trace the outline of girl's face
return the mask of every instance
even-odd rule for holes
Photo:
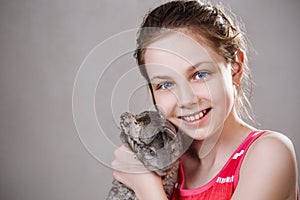
[[[153,93],[157,106],[161,112],[165,114],[166,118],[179,127],[188,135],[198,140],[203,140],[213,135],[221,130],[228,116],[233,113],[234,92],[231,71],[231,64],[227,62],[223,57],[216,53],[214,49],[203,39],[199,39],[196,41],[192,34],[172,33],[154,42],[147,47],[145,54],[145,66],[153,89]]]

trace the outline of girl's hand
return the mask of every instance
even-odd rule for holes
[[[137,196],[140,200],[155,199],[164,200],[162,199],[167,199],[166,195],[163,188],[161,178],[153,172],[147,170],[141,162],[135,158],[135,154],[123,145],[114,151],[115,156],[115,160],[111,163],[114,170],[113,175],[115,179],[121,182],[131,189],[133,189]]]

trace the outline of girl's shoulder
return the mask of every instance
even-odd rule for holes
[[[280,150],[284,155],[284,153],[291,154],[289,153],[295,154],[294,147],[292,141],[285,135],[281,133],[273,131],[266,131],[261,137],[257,139],[257,141],[253,144],[252,151],[250,148],[250,151],[254,152],[254,153],[259,150],[262,151],[267,151]]]
[[[250,199],[290,199],[286,196],[294,195],[297,187],[297,170],[296,157],[292,141],[286,136],[280,133],[272,131],[267,131],[254,142],[250,147],[241,166],[238,185],[235,193],[236,199],[248,195]]]

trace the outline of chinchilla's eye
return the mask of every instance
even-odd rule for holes
[[[153,148],[149,148],[149,155],[154,157],[155,155],[156,157],[156,150]]]
[[[156,159],[157,154],[156,150],[152,147],[148,148],[145,152],[144,150],[144,159],[147,160],[151,160]]]

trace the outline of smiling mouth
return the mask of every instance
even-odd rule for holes
[[[211,109],[212,108],[208,108],[204,110],[203,110],[198,113],[191,115],[184,116],[180,116],[179,118],[189,122],[192,122],[200,119],[204,117]]]

